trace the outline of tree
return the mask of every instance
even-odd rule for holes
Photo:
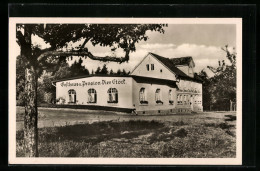
[[[101,70],[102,69],[98,66],[95,72],[95,74],[100,74]]]
[[[211,106],[213,110],[228,110],[229,108],[229,102],[231,101],[235,101],[236,99],[236,54],[234,50],[234,52],[230,52],[229,48],[228,50],[228,45],[221,49],[226,52],[226,57],[232,65],[226,65],[225,60],[219,61],[219,66],[216,68],[209,66],[207,67],[215,74],[213,77],[204,79],[203,92],[203,106],[211,108]],[[203,75],[203,73],[200,74]]]
[[[123,69],[121,75],[127,75],[127,71],[126,73],[125,69]]]
[[[148,37],[145,32],[149,30],[162,33],[164,32],[162,24],[123,24],[125,25],[115,24],[108,25],[106,24],[16,24],[16,38],[17,42],[20,47],[20,54],[24,59],[25,65],[25,89],[24,87],[25,96],[24,135],[24,146],[25,152],[28,157],[38,156],[38,132],[37,125],[38,121],[37,102],[37,82],[40,75],[42,74],[43,70],[54,70],[63,62],[68,58],[73,58],[73,56],[88,58],[93,60],[117,62],[121,63],[129,60],[129,54],[136,50],[135,44],[142,40],[146,41]],[[125,52],[123,57],[104,56],[102,57],[93,55],[86,46],[87,42],[91,42],[93,46],[97,45],[110,47],[113,49],[121,48]],[[36,35],[44,40],[50,47],[45,49],[33,44],[31,38]],[[83,43],[77,47],[70,47],[69,42],[75,43],[81,41]]]
[[[72,76],[72,72],[70,67],[69,66],[66,62],[62,62],[61,64],[60,62],[60,66],[57,71],[55,71],[53,76],[53,80],[56,80],[70,77]]]
[[[109,73],[109,75],[114,75],[114,73],[112,69],[111,69]]]
[[[108,73],[108,69],[106,65],[107,64],[104,64],[100,72],[100,74],[105,75],[109,74]]]
[[[24,60],[21,55],[17,56],[16,61],[16,86],[17,84],[16,89],[16,101],[17,105],[24,105],[24,102],[25,98],[24,100],[25,95],[24,93],[25,77],[25,67]]]
[[[78,76],[85,75],[89,75],[89,72],[87,68],[84,68],[86,67],[82,65],[83,61],[81,58],[80,58],[78,62],[76,61],[71,65],[70,70],[72,74],[72,76]]]
[[[121,71],[122,70],[118,69],[116,75],[121,75]]]

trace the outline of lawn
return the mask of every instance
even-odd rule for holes
[[[158,116],[138,116],[110,113],[101,113],[99,116],[97,111],[88,111],[85,113],[76,112],[72,115],[71,111],[61,112],[59,110],[60,116],[57,116],[57,120],[65,120],[67,116],[74,116],[74,120],[66,123],[72,123],[78,116],[83,122],[73,122],[73,124],[67,124],[60,126],[48,126],[39,128],[39,157],[111,157],[148,158],[152,157],[161,158],[228,158],[236,157],[236,137],[235,133],[236,127],[236,120],[235,113],[230,113],[226,112],[222,113],[210,113]],[[24,157],[23,144],[23,131],[18,129],[16,139],[17,157]],[[44,110],[39,110],[40,114],[39,122],[46,122],[49,120],[55,120],[55,115],[52,115],[50,111],[45,113]],[[21,113],[17,117],[17,123],[22,120]],[[91,119],[96,120],[93,122],[84,122]]]

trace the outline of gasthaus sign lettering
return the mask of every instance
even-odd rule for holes
[[[84,87],[87,86],[105,85],[121,84],[126,84],[126,80],[124,79],[112,79],[114,80],[109,80],[93,81],[87,81],[75,82],[65,81],[67,82],[62,82],[60,83],[61,87],[65,87],[80,86]]]

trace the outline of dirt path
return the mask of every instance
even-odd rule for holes
[[[185,117],[185,120],[190,119],[194,120],[199,119],[223,119],[224,115],[234,115],[234,112],[207,112],[196,114],[191,114],[157,115],[136,115],[124,113],[105,111],[90,110],[82,109],[67,109],[61,108],[63,109],[51,108],[38,108],[39,113],[38,128],[61,126],[79,124],[86,123],[90,123],[102,121],[116,120],[116,121],[139,120],[159,120],[164,122],[171,121],[182,121]],[[16,130],[21,130],[23,127],[23,116],[24,108],[20,107],[17,107]]]

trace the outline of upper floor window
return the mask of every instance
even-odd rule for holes
[[[146,64],[147,71],[149,71],[149,64]]]
[[[156,103],[160,103],[163,104],[161,97],[161,90],[160,89],[156,89],[155,96]]]
[[[88,103],[96,103],[97,101],[97,94],[95,89],[89,89],[88,92]]]
[[[139,99],[141,104],[148,104],[146,93],[146,92],[145,88],[141,88],[139,94],[139,98],[141,99]]]
[[[173,102],[173,91],[171,90],[169,90],[169,103],[172,104],[173,104],[174,100]]]
[[[74,89],[70,89],[68,92],[69,96],[69,103],[76,103],[76,91]]]
[[[151,64],[151,70],[154,70],[154,64]]]
[[[118,92],[116,88],[109,88],[107,94],[108,92],[108,101],[106,102],[111,103],[118,103]]]

